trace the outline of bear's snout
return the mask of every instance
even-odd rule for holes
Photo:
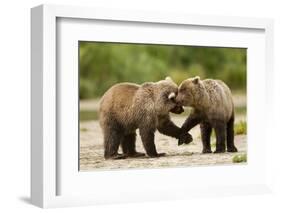
[[[182,95],[179,93],[176,98],[175,100],[177,104],[182,105],[183,105],[184,99],[183,95]]]
[[[175,107],[170,110],[170,112],[177,114],[182,114],[180,113],[184,112],[184,110],[182,106],[178,105],[175,106]]]

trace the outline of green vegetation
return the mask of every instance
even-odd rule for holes
[[[211,144],[211,148],[216,148],[216,141],[212,141]]]
[[[216,135],[214,129],[212,129],[211,135],[211,139],[215,139],[216,137]]]
[[[247,162],[247,154],[239,154],[234,156],[233,155],[232,162],[234,163],[238,163]]]
[[[235,124],[234,129],[235,135],[246,134],[247,134],[247,125],[246,121],[240,121],[239,123]]]
[[[148,81],[157,81],[166,77],[170,76],[178,83],[187,78],[198,75],[202,78],[217,78],[226,82],[232,90],[236,90],[245,91],[246,85],[246,49],[238,48],[197,47],[187,46],[165,45],[124,44],[115,43],[89,42],[80,42],[79,51],[79,56],[80,88],[79,95],[81,99],[90,98],[96,98],[102,96],[107,89],[114,84],[120,82],[129,82],[142,83]]]
[[[89,130],[86,128],[80,128],[80,131],[85,132]]]
[[[235,107],[235,115],[240,115],[238,114],[242,115],[240,114],[245,115],[246,113],[246,106],[243,106],[239,107]]]
[[[98,112],[96,111],[81,111],[81,109],[79,113],[80,119],[79,117],[80,121],[94,120],[97,120],[98,118]]]

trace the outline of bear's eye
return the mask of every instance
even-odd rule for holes
[[[174,98],[170,98],[172,99],[168,99],[173,103],[177,102],[176,101],[176,99]]]
[[[175,99],[176,95],[175,92],[171,92],[170,94],[169,92],[168,99],[172,100]]]

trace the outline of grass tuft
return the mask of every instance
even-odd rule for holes
[[[235,135],[247,134],[247,122],[245,121],[240,121],[239,123],[235,124],[234,129]]]
[[[240,163],[247,162],[247,154],[237,154],[239,155],[235,155],[232,159],[232,162],[235,163]]]

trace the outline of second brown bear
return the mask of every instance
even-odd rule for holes
[[[215,153],[220,153],[225,152],[226,148],[228,152],[237,152],[237,149],[234,144],[234,106],[231,91],[225,83],[219,80],[210,79],[202,80],[198,77],[190,78],[182,82],[179,88],[179,92],[176,101],[184,106],[189,106],[193,108],[193,110],[190,115],[182,126],[182,130],[184,134],[198,124],[200,124],[201,133],[201,137],[203,144],[203,153],[211,153],[210,136],[211,136],[212,128],[214,128],[216,136],[216,148]],[[186,142],[179,140],[179,145],[180,145]]]

